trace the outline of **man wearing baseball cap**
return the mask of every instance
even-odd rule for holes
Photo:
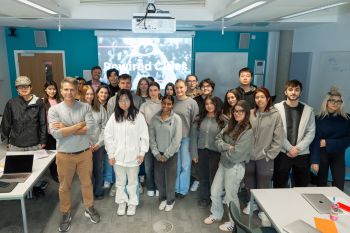
[[[13,151],[28,151],[41,149],[45,147],[46,141],[46,130],[47,130],[45,110],[43,103],[38,97],[31,93],[32,92],[31,81],[27,76],[18,76],[15,82],[16,89],[18,93],[18,96],[11,99],[6,104],[1,124],[1,138],[7,145],[7,149]]]

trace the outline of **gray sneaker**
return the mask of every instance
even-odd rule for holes
[[[99,222],[100,220],[100,216],[96,209],[92,206],[90,207],[85,209],[85,213],[84,214],[86,217],[90,218],[91,222],[95,223],[95,224]]]
[[[71,224],[71,218],[72,220],[70,213],[63,213],[62,216],[61,222],[60,222],[58,230],[60,232],[66,232],[70,230]]]

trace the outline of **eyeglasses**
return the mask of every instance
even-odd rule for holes
[[[233,113],[236,114],[242,114],[246,111],[244,110],[233,110]]]
[[[124,99],[126,100],[118,100],[118,103],[125,104],[131,103],[130,102],[130,100],[128,99]]]
[[[329,99],[328,102],[332,104],[341,104],[344,102],[341,100]]]

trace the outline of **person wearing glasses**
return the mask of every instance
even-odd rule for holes
[[[116,189],[115,202],[119,205],[117,211],[117,215],[121,216],[126,214],[129,215],[135,215],[137,205],[139,204],[139,200],[137,192],[138,182],[139,165],[144,161],[144,157],[149,149],[149,137],[147,124],[143,115],[134,105],[133,98],[130,90],[125,89],[121,89],[116,96],[116,106],[114,112],[109,119],[105,127],[104,136],[105,146],[109,159],[110,166],[113,166],[116,176]]]
[[[215,83],[209,78],[202,80],[199,85],[200,91],[201,89],[201,94],[193,98],[197,103],[198,104],[199,112],[200,114],[204,109],[205,105],[204,100],[207,96],[211,96],[213,94],[215,87]],[[221,108],[223,104],[220,98],[218,97],[213,97],[216,98],[220,105],[220,109]]]
[[[186,82],[187,88],[186,95],[189,97],[193,98],[200,95],[201,93],[199,89],[198,91],[198,77],[196,75],[192,74],[186,77]]]
[[[224,213],[223,203],[228,205],[232,200],[240,210],[240,205],[238,197],[238,191],[245,172],[245,163],[249,161],[250,156],[251,146],[254,142],[253,133],[249,119],[250,117],[250,106],[245,100],[238,101],[233,110],[233,116],[226,127],[216,136],[215,143],[221,155],[218,169],[215,175],[211,188],[211,199],[212,203],[210,211],[211,215],[204,220],[204,224],[212,224],[221,221]],[[219,226],[219,229],[223,231],[232,232],[234,228],[234,222],[230,217],[230,221],[224,223]]]
[[[333,186],[335,186],[341,190],[344,190],[345,170],[346,170],[345,161],[345,149],[350,146],[350,115],[345,112],[342,95],[337,87],[332,87],[322,102],[320,113],[316,117],[316,133],[315,138],[311,146],[311,158],[313,158],[317,161],[319,161],[319,169],[317,179],[317,186],[327,186],[329,168],[330,168],[333,180]]]
[[[5,107],[1,123],[1,138],[8,150],[15,151],[29,151],[41,149],[45,147],[47,139],[47,135],[46,112],[44,104],[41,99],[34,95],[32,92],[31,80],[26,76],[18,76],[15,82],[16,89],[18,93],[18,96],[13,98],[8,101]]]

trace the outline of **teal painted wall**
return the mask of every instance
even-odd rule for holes
[[[88,69],[98,64],[97,37],[94,36],[94,30],[63,30],[59,32],[56,30],[46,30],[48,48],[36,48],[34,41],[34,30],[41,30],[43,29],[23,28],[18,28],[16,32],[17,37],[12,37],[6,36],[7,50],[8,54],[10,75],[12,91],[12,95],[16,95],[16,91],[14,85],[16,74],[14,54],[14,50],[64,50],[65,54],[66,76],[82,76],[82,71]],[[256,40],[250,40],[250,49],[238,49],[239,32],[227,32],[223,35],[218,31],[198,31],[194,37],[193,52],[248,52],[248,67],[253,68],[255,59],[266,59],[268,34],[267,32],[255,32],[250,34],[256,36]],[[8,34],[8,28],[5,33]]]

